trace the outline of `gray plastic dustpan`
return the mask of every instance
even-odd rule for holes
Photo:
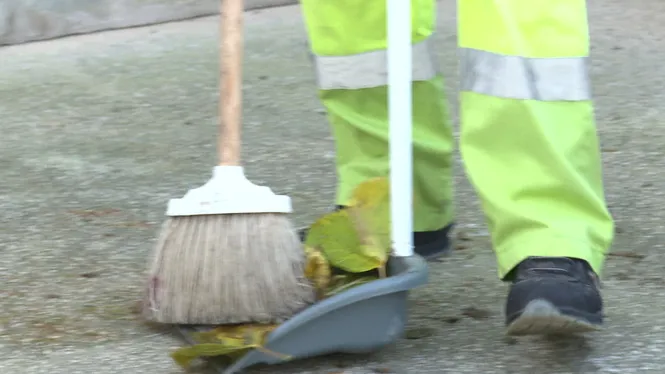
[[[282,324],[269,334],[265,348],[273,352],[291,356],[294,360],[335,353],[368,353],[379,349],[394,342],[403,335],[407,321],[409,290],[426,284],[428,279],[428,269],[426,261],[418,255],[407,257],[391,257],[388,266],[388,277],[360,285],[321,301],[304,310]],[[256,350],[251,350],[228,367],[221,367],[216,361],[221,374],[236,374],[249,367],[260,364],[274,364],[286,362],[279,358]],[[209,330],[210,326],[179,326],[178,331],[188,343],[194,344],[190,333],[203,330]]]

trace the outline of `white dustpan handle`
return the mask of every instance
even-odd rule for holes
[[[387,0],[388,67],[390,150],[391,222],[391,227],[393,250],[393,255],[398,257],[413,256],[413,219],[412,198],[413,194],[412,151],[412,67],[411,36],[411,1],[403,0]]]

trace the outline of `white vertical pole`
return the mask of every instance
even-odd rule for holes
[[[411,23],[411,0],[387,0],[388,69],[390,148],[391,224],[393,251],[393,256],[404,257],[413,255],[413,214],[412,201],[413,197],[412,134],[412,78]]]

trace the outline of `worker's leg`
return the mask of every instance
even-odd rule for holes
[[[386,17],[385,0],[301,0],[317,72],[320,97],[328,112],[336,142],[338,184],[337,204],[344,205],[355,186],[369,178],[388,175],[389,166],[386,55]],[[451,223],[453,214],[452,197],[451,153],[453,148],[452,130],[448,119],[442,78],[438,72],[430,48],[430,37],[435,26],[435,0],[412,0],[413,24],[412,28],[414,65],[413,71],[414,149],[414,229],[421,232],[415,235],[416,250],[424,255],[435,254],[436,248],[427,248],[444,230],[440,230]]]
[[[601,163],[586,65],[589,46],[585,0],[471,0],[459,2],[459,41],[462,56],[461,95],[461,150],[468,174],[482,200],[497,257],[500,276],[514,281],[507,305],[508,324],[527,314],[514,329],[515,333],[542,332],[564,326],[565,319],[551,317],[558,312],[582,322],[569,325],[573,328],[602,322],[602,302],[593,281],[602,268],[606,253],[613,238],[613,222],[605,203],[602,182]]]

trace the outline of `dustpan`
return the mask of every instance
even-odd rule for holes
[[[413,252],[412,231],[412,92],[411,15],[410,2],[397,0],[387,0],[388,56],[387,63],[389,94],[390,143],[391,230],[393,249],[387,268],[388,277],[357,286],[320,301],[297,314],[279,326],[268,335],[263,350],[251,350],[226,367],[212,359],[220,374],[235,374],[255,365],[284,363],[283,358],[269,354],[266,350],[291,357],[289,361],[334,353],[367,353],[378,350],[394,342],[404,334],[408,313],[408,291],[428,283],[428,268],[425,260]],[[200,331],[209,331],[213,326],[178,326],[177,330],[188,344],[195,344],[191,334]]]

